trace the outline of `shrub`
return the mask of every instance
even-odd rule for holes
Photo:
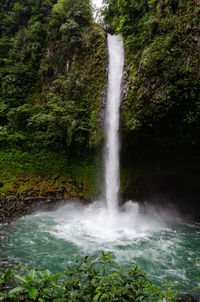
[[[176,300],[176,293],[173,288],[165,284],[161,290],[149,280],[148,280],[143,272],[137,266],[132,268],[123,268],[114,263],[113,259],[110,252],[106,253],[102,252],[101,256],[95,261],[92,256],[87,256],[79,259],[74,267],[67,265],[67,269],[65,272],[52,275],[49,270],[42,272],[37,268],[32,269],[21,265],[17,267],[15,271],[8,269],[0,277],[0,296],[9,301],[74,301],[100,302],[113,301],[156,301],[160,302],[165,301],[171,302]]]

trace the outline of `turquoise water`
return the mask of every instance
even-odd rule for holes
[[[0,229],[1,241],[0,239],[1,250],[0,254],[1,270],[8,266],[13,266],[20,263],[32,266],[36,266],[40,265],[42,269],[49,268],[52,272],[56,272],[65,269],[67,263],[71,264],[79,257],[89,254],[98,255],[101,250],[108,251],[112,251],[116,261],[122,265],[127,266],[138,264],[147,274],[150,279],[160,285],[166,278],[176,283],[178,287],[188,293],[194,293],[200,297],[200,295],[195,288],[199,285],[197,280],[198,272],[197,262],[200,260],[200,223],[184,221],[174,210],[157,210],[153,208],[140,208],[138,204],[128,201],[120,210],[120,212],[113,217],[109,215],[103,202],[96,202],[88,206],[82,205],[78,202],[69,203],[53,211],[36,213],[17,220],[8,225],[1,225]]]

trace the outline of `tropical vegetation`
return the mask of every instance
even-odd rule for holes
[[[83,302],[91,302],[132,301],[139,302],[156,301],[161,302],[165,301],[172,302],[177,300],[177,293],[172,286],[166,283],[162,285],[161,289],[148,280],[145,274],[138,267],[128,268],[122,268],[114,263],[110,253],[103,252],[96,260],[90,256],[86,256],[78,260],[74,267],[67,265],[67,271],[55,274],[51,274],[48,269],[43,272],[36,268],[31,268],[20,265],[13,271],[7,269],[4,273],[0,275],[0,296],[6,299],[6,301],[37,301],[41,302],[50,301],[60,302],[64,301]]]

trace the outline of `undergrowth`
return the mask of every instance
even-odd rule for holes
[[[69,158],[65,153],[42,152],[22,152],[18,150],[14,150],[11,152],[0,152],[0,195],[8,195],[12,192],[20,193],[27,190],[36,191],[40,191],[41,193],[57,191],[66,188],[70,195],[80,197],[89,198],[94,195],[95,185],[95,175],[96,165],[93,154],[80,153],[80,155]]]
[[[65,301],[82,302],[83,301],[91,302],[130,301],[141,302],[154,301],[161,302],[165,301],[172,302],[177,300],[177,293],[174,289],[174,286],[167,283],[163,284],[161,289],[151,282],[141,270],[137,266],[129,268],[123,268],[114,263],[110,252],[102,252],[101,256],[96,260],[91,256],[84,257],[76,261],[75,267],[67,266],[66,271],[53,275],[48,269],[42,272],[37,268],[31,268],[20,265],[13,271],[7,268],[6,272],[0,275],[0,296],[5,301],[37,301],[41,302],[50,301],[60,302]]]

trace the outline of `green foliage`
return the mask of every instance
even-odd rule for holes
[[[98,114],[100,107],[100,97],[105,81],[105,66],[106,58],[105,36],[102,29],[93,22],[90,0],[31,0],[27,1],[14,0],[0,4],[1,23],[0,40],[0,146],[3,150],[10,150],[18,147],[23,153],[33,149],[36,153],[40,150],[65,153],[67,157],[74,149],[76,153],[80,148],[88,149],[101,139],[101,135],[98,123]],[[95,41],[90,38],[93,34]]]
[[[19,195],[30,190],[37,196],[54,192],[55,196],[76,196],[90,199],[94,194],[95,181],[94,170],[94,158],[91,154],[94,146],[101,141],[101,130],[98,123],[98,115],[100,108],[100,98],[106,80],[105,71],[107,57],[106,48],[106,38],[103,30],[93,22],[90,0],[31,0],[27,1],[19,0],[6,1],[0,2],[0,168],[0,178],[2,185],[0,191],[1,196]],[[30,294],[34,297],[35,293],[31,289]]]
[[[0,296],[6,299],[6,301],[26,301],[27,298],[30,301],[74,301],[100,302],[123,301],[136,301],[141,302],[152,301],[156,301],[160,302],[165,301],[171,302],[176,300],[177,295],[173,288],[168,288],[169,284],[165,284],[161,290],[149,281],[141,270],[137,267],[127,269],[120,267],[114,263],[110,253],[101,252],[103,253],[97,260],[93,260],[91,256],[87,256],[77,261],[74,267],[67,265],[67,269],[65,272],[52,275],[48,269],[42,272],[37,268],[33,269],[19,265],[16,270],[12,272],[8,269],[5,273],[0,275]],[[13,282],[16,283],[14,288]],[[9,284],[9,290],[7,286]]]
[[[17,63],[13,66],[6,66],[1,70],[0,71],[0,76],[2,77],[1,84],[1,91],[0,95],[1,99],[0,98],[1,102],[7,103],[11,108],[22,104],[24,100],[30,92],[31,89],[34,81],[34,75],[35,77],[34,71],[29,68],[29,66],[27,66],[22,63]]]
[[[33,195],[37,197],[50,194],[50,196],[67,197],[71,196],[88,199],[93,197],[95,192],[96,178],[95,172],[96,168],[94,154],[79,149],[79,151],[68,156],[63,152],[56,153],[44,150],[31,150],[28,152],[20,152],[19,148],[11,150],[13,152],[6,151],[0,152],[0,165],[1,169],[0,174],[0,181],[1,185],[0,192],[0,196],[10,196],[23,195],[31,191]],[[21,145],[25,142],[20,137],[10,138],[8,134],[9,140],[5,138],[4,144],[5,148],[12,142],[12,148],[14,141],[16,145]],[[0,142],[2,146],[2,138],[0,135]]]
[[[108,4],[104,12],[105,16],[106,28],[112,32],[119,32],[123,35],[126,52],[127,87],[122,114],[123,130],[128,133],[139,131],[160,139],[170,138],[172,142],[177,141],[182,142],[199,143],[200,117],[199,98],[200,94],[199,49],[199,25],[200,7],[197,1],[175,0],[121,0],[119,1],[109,0],[105,2]]]
[[[61,25],[60,30],[60,34],[61,32],[63,42],[68,42],[72,47],[80,43],[81,41],[80,29],[78,23],[72,19],[69,19],[68,22],[65,23]]]

